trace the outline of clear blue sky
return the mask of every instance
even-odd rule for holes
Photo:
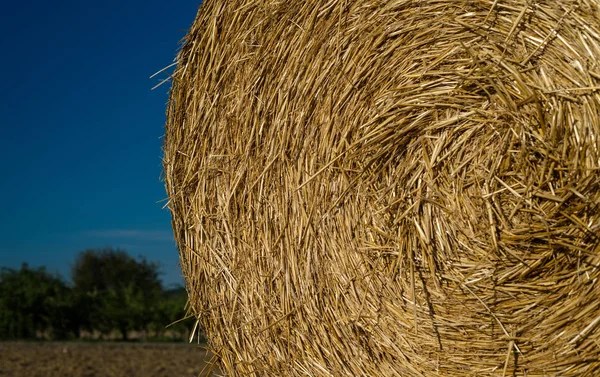
[[[183,0],[172,2],[146,0],[106,1],[3,1],[0,14],[0,157],[1,164],[0,195],[4,204],[0,214],[0,266],[18,268],[24,261],[33,266],[43,266],[68,278],[70,265],[78,252],[88,248],[112,247],[125,249],[133,255],[142,255],[163,265],[163,280],[165,284],[181,283],[177,251],[173,240],[168,209],[162,209],[166,195],[161,180],[161,146],[169,84],[150,91],[167,73],[150,80],[152,74],[173,62],[181,40],[194,19],[200,1]]]

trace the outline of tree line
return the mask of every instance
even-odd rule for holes
[[[142,257],[134,258],[124,251],[107,248],[86,250],[78,255],[71,269],[71,281],[67,282],[61,276],[49,273],[44,267],[32,268],[25,264],[19,269],[1,268],[0,273],[0,339],[77,339],[85,336],[105,338],[117,336],[125,341],[133,336],[145,338],[149,337],[163,339],[168,335],[181,340],[189,331],[194,321],[185,321],[187,295],[183,287],[167,289],[161,285],[159,265]]]

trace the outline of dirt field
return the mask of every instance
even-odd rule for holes
[[[201,373],[210,358],[201,346],[190,344],[155,344],[133,343],[55,343],[3,342],[0,345],[0,377],[7,377],[188,377],[207,376],[207,372]],[[216,372],[211,376],[218,376]]]

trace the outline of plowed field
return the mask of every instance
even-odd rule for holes
[[[49,342],[45,343],[29,342],[1,342],[0,347],[0,377],[143,377],[194,377],[211,375],[202,371],[210,360],[210,356],[201,346],[192,344],[159,344],[137,343],[69,343]]]

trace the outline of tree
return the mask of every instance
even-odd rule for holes
[[[171,339],[184,339],[186,335],[190,332],[193,325],[193,320],[186,318],[186,307],[188,296],[184,287],[179,286],[163,291],[162,298],[156,305],[155,317],[152,323],[152,329],[157,337],[163,337],[166,331],[171,335]]]
[[[86,327],[91,330],[98,330],[105,335],[114,330],[118,330],[125,341],[130,331],[146,331],[153,318],[154,304],[159,300],[162,288],[159,276],[159,265],[142,257],[134,258],[124,251],[106,248],[104,249],[89,249],[79,254],[72,269],[72,278],[76,293],[86,310],[87,316],[85,320]]]
[[[30,269],[27,264],[23,264],[20,270],[3,268],[0,272],[0,339],[35,338],[41,336],[63,339],[73,335],[78,336],[78,326],[77,317],[72,307],[72,292],[65,282],[59,277],[51,275],[44,268]]]

